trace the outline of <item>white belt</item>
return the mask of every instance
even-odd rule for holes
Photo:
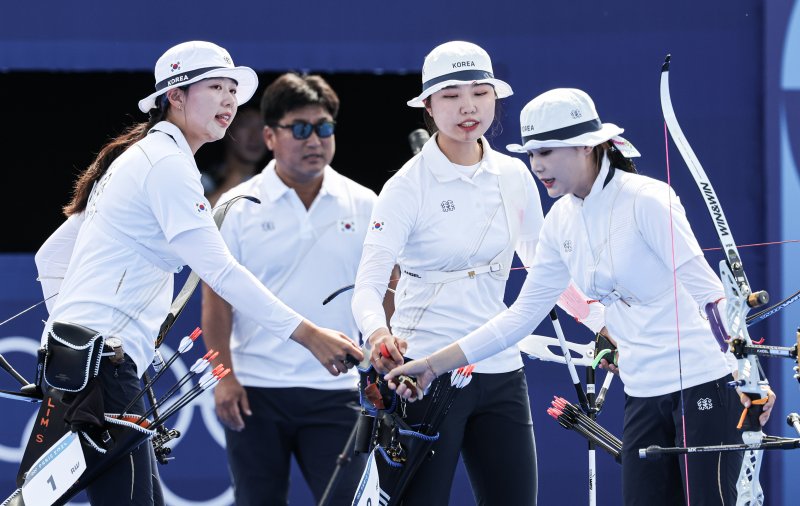
[[[597,300],[604,306],[608,307],[619,301],[629,307],[633,304],[638,305],[645,305],[650,304],[662,297],[668,292],[673,290],[674,286],[668,286],[665,290],[658,294],[649,296],[646,301],[631,295],[623,295],[619,290],[615,289]]]
[[[414,272],[403,269],[403,273],[424,283],[446,283],[465,278],[474,279],[477,275],[492,272],[496,272],[502,270],[502,264],[498,262],[490,264],[457,271],[420,271]]]

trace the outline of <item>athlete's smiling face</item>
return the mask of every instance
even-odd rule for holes
[[[236,96],[237,88],[237,82],[229,78],[209,78],[194,83],[184,90],[177,88],[167,92],[170,100],[170,109],[166,117],[180,128],[194,154],[204,143],[217,141],[223,137],[236,114],[238,107]]]
[[[452,85],[432,94],[426,104],[426,109],[433,119],[440,133],[440,137],[444,137],[455,142],[463,142],[472,143],[486,133],[494,118],[496,97],[493,86],[489,84],[472,84]]]

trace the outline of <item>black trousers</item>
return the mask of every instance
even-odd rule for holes
[[[420,467],[412,479],[403,497],[402,504],[406,506],[423,506],[447,505],[459,454],[463,457],[477,505],[514,505],[527,506],[536,504],[537,486],[536,452],[526,379],[523,369],[511,372],[496,374],[473,374],[472,380],[456,397],[439,430],[440,438],[432,447],[434,453]],[[431,399],[427,396],[420,402],[406,404],[406,422],[412,426],[420,421]],[[437,379],[449,382],[449,374]]]
[[[294,455],[316,501],[320,500],[336,466],[337,458],[344,448],[359,415],[357,390],[323,390],[304,388],[263,388],[245,387],[253,416],[245,417],[245,428],[241,433],[225,428],[228,460],[237,506],[285,506],[288,502],[291,455]],[[336,489],[332,494],[331,505],[351,505],[359,479],[366,463],[366,455],[351,455],[351,461],[341,468]]]
[[[117,506],[122,504],[141,506],[160,506],[164,504],[157,465],[151,443],[148,439],[136,449],[129,456],[118,461],[87,487],[87,494],[92,506]],[[141,389],[141,382],[136,372],[136,366],[126,354],[121,364],[114,365],[107,359],[102,359],[99,374],[103,387],[103,400],[106,413],[120,413]],[[141,414],[145,412],[144,400],[140,399],[129,412],[133,414]]]
[[[733,378],[729,376],[683,390],[684,420],[680,392],[645,398],[626,396],[623,435],[622,470],[623,499],[626,506],[675,506],[689,503],[693,506],[720,505],[734,505],[736,501],[736,482],[741,465],[742,452],[697,453],[689,455],[665,456],[658,460],[650,461],[638,458],[638,450],[655,444],[664,447],[683,446],[684,425],[686,429],[686,445],[698,446],[742,443],[741,438],[735,427],[742,409],[737,393],[725,384]],[[689,498],[686,502],[687,485]]]

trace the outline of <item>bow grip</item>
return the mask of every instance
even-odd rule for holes
[[[759,419],[760,416],[763,412],[763,408],[768,400],[768,396],[761,397],[761,394],[745,392],[744,394],[748,396],[751,400],[751,406],[744,408],[738,424],[736,428],[746,432],[757,432],[761,430],[761,425]]]
[[[599,364],[600,359],[605,358],[609,364],[617,365],[616,362],[616,355],[617,347],[604,335],[599,332],[595,336],[595,361]],[[595,363],[591,364],[596,367]],[[604,355],[610,355],[607,357]]]

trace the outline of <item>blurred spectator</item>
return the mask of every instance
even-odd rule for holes
[[[263,130],[264,124],[257,104],[241,108],[238,112],[223,141],[223,151],[217,162],[209,164],[208,168],[202,170],[202,182],[205,194],[213,207],[224,192],[249,179],[263,168],[267,151],[263,138]]]

